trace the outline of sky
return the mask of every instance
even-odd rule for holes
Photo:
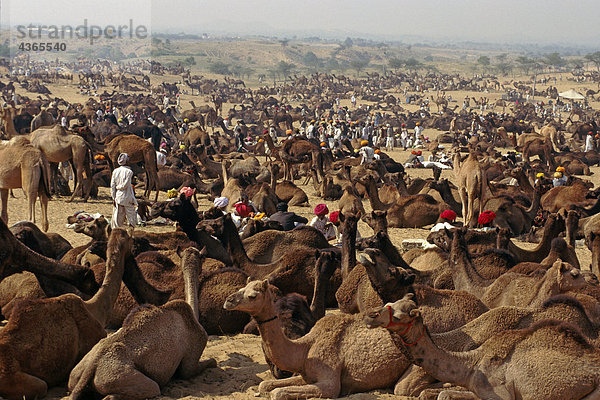
[[[80,24],[85,19],[98,25],[119,24],[130,19],[149,26],[153,32],[188,33],[208,33],[214,35],[261,35],[285,37],[297,36],[360,37],[387,40],[409,41],[422,38],[436,41],[457,42],[470,41],[496,43],[518,43],[600,45],[600,0],[561,1],[553,0],[359,0],[334,1],[330,0],[192,0],[104,0],[100,2],[84,0],[0,0],[1,10],[0,22],[3,26],[34,23],[63,24]]]

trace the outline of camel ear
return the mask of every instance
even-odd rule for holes
[[[134,227],[130,226],[129,225],[126,229],[127,233],[129,237],[133,237],[134,231]]]
[[[266,292],[267,289],[269,285],[269,280],[266,279],[261,282],[260,289],[262,292]]]
[[[410,311],[410,316],[413,317],[417,317],[421,316],[421,313],[419,309],[415,308]]]
[[[345,217],[343,213],[341,212],[340,211],[338,217],[339,221],[343,223],[345,221]]]

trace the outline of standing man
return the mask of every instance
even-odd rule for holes
[[[111,196],[113,200],[113,206],[114,208],[111,223],[111,228],[123,227],[126,218],[131,226],[135,227],[137,223],[137,214],[136,209],[138,204],[135,195],[132,184],[133,171],[126,165],[129,159],[128,153],[121,153],[118,158],[117,162],[120,166],[113,171],[111,179]]]

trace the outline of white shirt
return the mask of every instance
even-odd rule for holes
[[[166,155],[159,151],[157,152],[156,153],[157,160],[157,164],[158,166],[162,166],[166,165]]]
[[[316,216],[310,221],[309,226],[313,227],[323,233],[326,238],[335,237],[337,232],[335,227],[329,220],[327,216],[322,219]]]
[[[374,157],[374,151],[371,147],[367,146],[362,146],[359,152],[360,153],[362,157],[361,164],[369,163],[369,162],[373,161]]]
[[[125,206],[137,206],[137,200],[136,200],[131,181],[133,176],[133,172],[128,166],[120,166],[114,170],[111,179],[111,195],[117,204]]]
[[[585,144],[585,148],[584,151],[587,152],[593,150],[594,146],[593,143],[593,139],[592,135],[587,135]]]

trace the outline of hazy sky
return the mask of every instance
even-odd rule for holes
[[[119,24],[132,18],[136,22],[147,24],[150,17],[153,32],[164,32],[261,34],[279,36],[324,34],[339,36],[369,36],[400,40],[415,36],[423,38],[493,42],[552,43],[568,43],[600,46],[600,0],[557,1],[559,0],[349,0],[342,1],[322,0],[210,0],[206,1],[190,0],[163,1],[159,0],[104,0],[100,1],[46,0],[2,0],[2,23],[6,25],[9,14],[10,24],[27,23],[79,24],[86,18],[93,24]]]

